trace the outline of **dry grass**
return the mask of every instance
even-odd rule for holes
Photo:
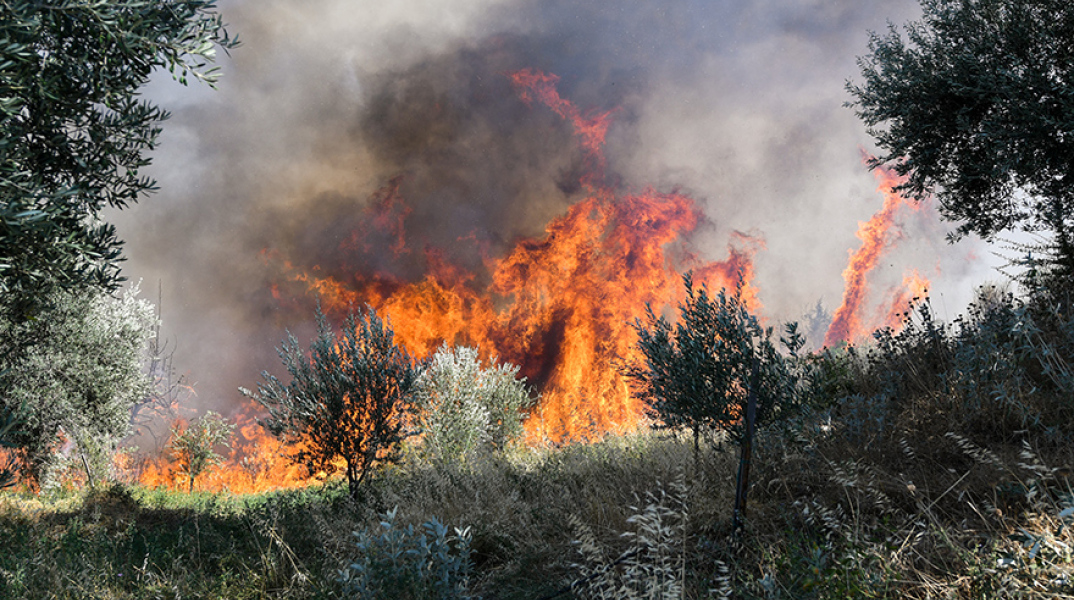
[[[943,330],[924,316],[902,333],[882,339],[875,350],[835,353],[808,359],[814,368],[810,400],[794,419],[759,433],[745,531],[734,541],[729,526],[738,456],[734,449],[707,444],[695,465],[691,439],[647,430],[586,445],[484,454],[453,464],[402,464],[379,473],[356,504],[342,484],[246,497],[175,493],[117,487],[95,493],[46,497],[0,494],[0,598],[340,598],[339,572],[356,557],[354,531],[377,532],[385,511],[396,509],[396,524],[419,526],[433,517],[451,528],[471,528],[472,568],[467,595],[490,600],[537,600],[571,588],[558,598],[925,598],[1074,597],[1074,497],[1070,480],[1074,457],[1072,413],[1074,321],[1030,322],[1026,313],[1002,304],[975,312],[962,331]]]
[[[735,452],[710,447],[696,471],[690,440],[653,432],[612,438],[598,444],[493,456],[450,467],[402,466],[380,475],[360,506],[351,502],[342,486],[241,498],[119,489],[50,500],[8,494],[0,503],[0,532],[16,550],[0,558],[1,596],[17,598],[322,598],[339,597],[338,571],[354,554],[352,530],[375,530],[384,510],[397,506],[399,524],[420,524],[434,516],[450,527],[472,527],[473,595],[485,599],[540,599],[587,577],[563,598],[820,598],[1059,597],[1070,592],[1072,534],[1068,525],[1072,515],[1067,455],[1022,444],[985,449],[958,435],[922,438],[906,435],[874,440],[868,452],[854,453],[833,428],[806,443],[784,444],[763,437],[758,450],[746,533],[733,549],[728,525],[734,489]]]

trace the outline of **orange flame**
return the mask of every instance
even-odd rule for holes
[[[194,487],[196,491],[218,492],[223,491],[240,494],[307,486],[317,481],[321,474],[308,475],[303,467],[289,463],[285,458],[295,450],[269,434],[252,416],[258,408],[251,404],[246,407],[246,412],[230,420],[237,426],[221,466],[210,467],[196,478]],[[164,487],[183,490],[188,488],[189,482],[179,469],[171,453],[165,453],[139,464],[121,464],[116,467],[126,471],[136,471],[139,483],[148,487]],[[178,420],[175,424],[182,428],[183,423]]]
[[[425,277],[409,282],[388,273],[360,269],[346,279],[304,271],[283,260],[282,277],[300,285],[300,295],[317,294],[326,310],[341,311],[351,305],[370,304],[388,316],[398,340],[416,355],[426,356],[443,343],[471,345],[521,366],[524,375],[543,392],[540,406],[530,424],[531,434],[557,442],[598,437],[607,432],[633,429],[642,417],[643,407],[632,398],[613,364],[634,357],[636,337],[631,324],[648,303],[660,308],[681,295],[681,269],[695,269],[695,278],[715,288],[733,286],[739,276],[744,278],[746,300],[757,308],[756,290],[752,285],[752,255],[763,243],[739,233],[725,261],[705,263],[692,254],[683,239],[701,222],[702,214],[692,199],[678,192],[662,193],[649,189],[633,194],[618,194],[599,185],[592,173],[582,177],[589,194],[547,225],[542,237],[519,240],[505,256],[486,259],[487,277],[464,271],[435,250],[425,250]],[[614,110],[588,117],[556,92],[557,77],[528,69],[509,75],[524,102],[540,101],[571,123],[584,150],[593,158],[592,170],[603,168],[602,147]],[[369,206],[366,222],[378,227],[403,223],[378,217],[387,205],[382,201]],[[396,239],[402,239],[401,229],[391,230]]]
[[[733,286],[740,275],[744,282],[744,296],[753,308],[759,306],[756,289],[750,282],[753,275],[752,254],[763,244],[741,233],[726,260],[704,264],[685,251],[676,257],[669,247],[695,228],[701,215],[689,197],[646,190],[642,194],[617,197],[598,193],[578,203],[548,225],[544,237],[521,240],[507,256],[488,261],[492,281],[481,293],[474,288],[475,277],[449,264],[436,253],[427,253],[429,270],[422,280],[408,284],[386,276],[357,275],[347,284],[329,276],[317,277],[284,263],[284,275],[319,297],[326,310],[339,312],[365,301],[388,316],[398,341],[416,355],[427,356],[443,343],[472,345],[522,367],[522,373],[543,390],[539,418],[531,421],[534,434],[555,441],[596,438],[606,432],[633,429],[643,414],[643,407],[632,398],[614,366],[616,360],[635,357],[635,333],[630,325],[648,303],[660,307],[681,296],[681,276],[674,263],[694,269],[696,279],[715,288]]]
[[[901,328],[908,312],[921,300],[927,297],[930,281],[921,275],[916,269],[912,269],[904,275],[901,289],[895,291],[883,318],[884,326],[897,330]]]
[[[892,230],[895,225],[895,216],[899,207],[908,202],[892,189],[903,182],[892,170],[881,167],[874,171],[878,184],[877,191],[883,195],[884,201],[882,208],[868,221],[860,224],[856,236],[863,242],[859,249],[851,252],[848,265],[842,274],[846,283],[841,304],[835,312],[824,342],[825,346],[832,346],[863,337],[868,331],[861,321],[861,312],[867,289],[866,281],[868,275],[876,266],[882,253],[892,244]]]
[[[398,341],[416,356],[428,356],[444,343],[479,347],[481,355],[520,365],[521,373],[542,395],[526,424],[531,441],[563,442],[598,438],[608,432],[631,431],[642,421],[644,405],[632,397],[615,364],[638,358],[633,323],[649,303],[658,311],[682,298],[681,272],[692,268],[695,281],[716,289],[734,286],[741,276],[745,301],[756,310],[760,307],[753,281],[753,255],[764,243],[754,236],[735,233],[724,261],[704,262],[693,253],[686,239],[704,217],[692,199],[678,192],[662,193],[651,189],[619,194],[600,185],[604,160],[601,150],[613,111],[587,117],[555,91],[556,77],[527,69],[510,75],[524,101],[539,100],[571,123],[589,158],[590,173],[582,176],[587,196],[547,224],[543,235],[520,240],[501,257],[484,257],[485,273],[472,273],[451,262],[444,252],[431,247],[418,254],[408,250],[405,223],[409,210],[399,192],[399,179],[392,180],[364,209],[363,224],[340,248],[340,260],[359,256],[359,264],[344,264],[330,274],[318,267],[302,268],[276,250],[263,250],[262,259],[279,270],[279,279],[270,287],[274,299],[308,314],[315,296],[326,312],[337,315],[367,303],[388,318]],[[247,417],[243,417],[229,463],[199,478],[196,489],[247,491],[307,484],[311,480],[300,469],[283,464],[287,450]],[[165,458],[142,474],[142,483],[178,486]],[[419,278],[399,276],[393,264],[405,258],[411,267],[417,259],[425,269]],[[392,255],[386,256],[366,240],[384,240]]]
[[[559,76],[543,73],[529,69],[525,69],[508,75],[519,89],[519,96],[528,105],[534,97],[551,108],[554,112],[571,123],[584,150],[595,159],[600,167],[604,165],[602,148],[604,144],[607,131],[612,122],[611,117],[616,109],[597,114],[584,116],[570,101],[561,98],[556,88]]]

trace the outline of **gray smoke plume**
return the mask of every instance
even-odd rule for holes
[[[309,299],[301,310],[271,294],[282,258],[323,275],[346,276],[355,269],[391,269],[398,277],[416,278],[424,268],[423,248],[441,249],[453,263],[482,274],[482,257],[500,255],[522,237],[540,235],[548,221],[584,196],[578,180],[587,165],[568,124],[544,106],[522,102],[506,74],[526,68],[557,74],[559,93],[584,111],[617,110],[606,142],[607,180],[622,190],[682,190],[696,199],[709,219],[693,239],[705,259],[722,259],[734,231],[760,235],[767,245],[755,258],[764,312],[772,321],[797,319],[821,302],[830,309],[839,305],[848,250],[858,247],[855,231],[883,202],[861,161],[871,142],[851,110],[845,108],[844,80],[858,76],[854,58],[866,52],[867,32],[917,17],[915,0],[681,0],[604,2],[568,0],[412,0],[374,4],[335,0],[233,0],[222,5],[226,19],[245,44],[221,60],[226,74],[217,91],[182,87],[161,76],[148,95],[172,111],[152,170],[162,190],[136,207],[110,215],[127,241],[127,277],[163,284],[163,329],[178,345],[176,360],[197,384],[198,405],[226,411],[240,402],[236,386],[251,387],[262,369],[281,370],[274,350],[288,329],[307,337],[313,324]],[[900,281],[905,268],[918,268],[954,312],[985,274],[979,244],[946,245],[934,214],[906,212],[902,238],[874,275],[877,291]],[[405,200],[408,255],[372,265],[392,253],[393,236],[370,230],[368,205],[393,193]]]

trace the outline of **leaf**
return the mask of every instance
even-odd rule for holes
[[[1018,562],[1016,559],[1008,557],[1002,557],[997,559],[996,563],[997,567],[1006,569],[1015,568]]]

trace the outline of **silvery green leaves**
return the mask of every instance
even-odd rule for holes
[[[397,507],[385,514],[378,534],[355,532],[357,555],[352,563],[339,574],[347,597],[363,600],[371,600],[388,597],[403,600],[466,600],[471,597],[467,591],[470,568],[470,546],[471,536],[469,528],[450,530],[434,517],[419,527],[408,525],[404,527],[397,524]]]
[[[519,367],[509,364],[498,364],[494,357],[484,366],[477,349],[465,347],[454,348],[444,345],[431,358],[418,378],[414,396],[417,426],[421,434],[420,454],[431,460],[458,460],[482,448],[501,450],[521,437],[524,412],[533,402],[525,385],[525,378],[518,378]]]
[[[106,476],[114,446],[130,430],[130,408],[148,394],[150,383],[142,368],[147,344],[154,334],[155,314],[152,304],[138,297],[138,286],[130,286],[118,297],[94,291],[69,292],[55,291],[48,297],[50,309],[39,318],[27,321],[5,319],[0,313],[0,336],[35,340],[25,352],[0,356],[0,372],[4,372],[0,387],[0,412],[9,410],[18,422],[6,442],[17,446],[27,458],[25,466],[30,480],[38,483],[54,458],[57,435],[63,434],[87,459],[90,467]]]

